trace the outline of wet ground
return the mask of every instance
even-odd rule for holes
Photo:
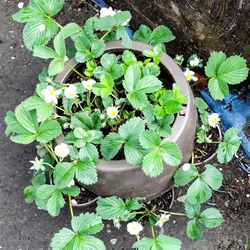
[[[34,92],[37,76],[45,64],[42,60],[32,57],[30,52],[23,48],[22,35],[22,25],[15,23],[11,20],[11,14],[17,10],[17,1],[0,0],[0,7],[0,110],[1,114],[0,127],[0,238],[0,249],[9,250],[47,250],[54,233],[64,226],[68,226],[70,216],[67,208],[63,209],[59,217],[53,218],[43,211],[39,210],[33,205],[24,204],[22,189],[28,185],[31,177],[28,171],[30,167],[28,161],[33,159],[35,155],[34,145],[24,146],[11,143],[4,135],[5,126],[3,119],[6,111],[13,110],[16,105]],[[250,193],[246,175],[233,163],[227,166],[223,166],[221,170],[225,175],[223,190],[231,192],[233,197],[227,194],[216,193],[212,200],[225,216],[225,221],[222,226],[214,230],[205,230],[203,239],[197,242],[190,241],[185,234],[186,218],[172,218],[164,229],[166,234],[177,237],[183,241],[183,250],[245,249],[245,241],[250,239],[250,198],[246,196]],[[125,226],[119,231],[114,229],[111,223],[106,223],[104,231],[99,236],[105,243],[108,250],[129,250],[134,241],[133,237],[127,234]],[[58,18],[69,22],[72,18],[81,23],[89,16],[96,13],[95,8],[87,1],[66,0],[63,12]],[[173,207],[173,211],[182,211],[182,203],[175,201]],[[87,209],[76,209],[75,213],[94,211],[94,206]],[[177,197],[182,195],[181,190],[176,190]]]

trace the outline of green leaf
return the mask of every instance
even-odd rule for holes
[[[176,166],[180,164],[181,163],[182,155],[180,150],[177,144],[173,142],[165,142],[160,145],[160,149],[162,157],[166,164],[170,165],[171,166]]]
[[[208,83],[208,88],[210,93],[213,98],[217,100],[221,100],[222,101],[225,97],[229,95],[229,89],[227,83],[222,80],[217,79],[215,78],[211,78]]]
[[[49,75],[52,76],[56,75],[60,73],[64,70],[64,63],[62,59],[58,58],[56,59],[54,59],[50,62],[48,70]]]
[[[227,58],[226,61],[219,67],[218,72],[218,78],[223,81],[228,83],[229,84],[237,84],[243,81],[247,78],[249,70],[247,66],[246,61],[244,58],[237,55]]]
[[[48,15],[53,16],[57,14],[62,8],[64,3],[64,0],[42,0],[41,3],[43,7],[43,8]],[[33,2],[37,2],[37,4],[39,0],[33,0]]]
[[[26,203],[31,203],[35,200],[36,196],[36,188],[33,186],[27,186],[26,188],[25,186],[24,193],[24,198]]]
[[[110,133],[104,138],[101,144],[101,152],[105,159],[107,160],[111,160],[119,151],[121,147],[124,142],[124,141],[121,137],[121,136],[115,133]]]
[[[79,34],[79,36],[82,34],[83,30],[78,24],[74,23],[69,23],[64,26],[63,27],[60,31],[60,33],[63,37],[65,39],[69,37],[73,38],[77,35],[75,34]]]
[[[133,40],[140,41],[145,43],[149,43],[151,34],[152,32],[150,28],[148,26],[144,25],[140,25],[139,29],[133,34]]]
[[[144,76],[141,80],[136,83],[135,90],[139,90],[143,92],[144,93],[152,93],[157,91],[161,89],[162,87],[162,83],[157,77],[150,75]]]
[[[178,169],[175,174],[174,176],[174,180],[175,184],[180,186],[184,186],[193,180],[197,177],[198,177],[199,173],[197,169],[193,164],[188,164],[190,165],[190,169],[188,171],[184,171],[183,168],[183,166],[179,168]]]
[[[143,160],[142,169],[146,175],[151,176],[149,177],[154,177],[158,176],[162,173],[163,169],[163,164],[161,155],[159,151],[155,150],[151,151],[151,152],[144,156]]]
[[[66,162],[62,162],[57,164],[54,170],[54,175],[55,183],[59,188],[63,188],[67,186],[74,177],[74,166],[72,163]]]
[[[15,116],[17,120],[23,128],[30,132],[30,133],[35,134],[37,133],[37,121],[35,115],[35,113],[29,112],[26,109],[25,111],[24,104],[22,103],[16,107],[15,112]]]
[[[201,203],[205,202],[211,198],[212,192],[208,185],[207,186],[206,182],[199,178],[194,181],[194,182],[189,188],[187,192],[186,200],[191,204],[194,204]]]
[[[113,197],[103,198],[99,198],[97,202],[97,206],[96,211],[99,216],[103,219],[109,220],[114,219],[114,218],[123,216],[124,214],[127,210],[125,202],[120,198],[119,197],[111,196]]]
[[[46,120],[53,114],[54,110],[54,105],[50,103],[46,103],[41,97],[36,96],[32,96],[32,97],[27,98],[23,103],[25,110],[29,111],[32,110],[36,109],[37,111],[37,117],[40,121],[44,121]]]
[[[207,110],[208,109],[208,105],[207,104],[202,98],[196,97],[195,99],[195,103],[197,108],[199,111],[199,113],[201,113]]]
[[[5,118],[5,122],[7,125],[5,132],[5,136],[6,134],[7,136],[12,133],[22,134],[24,133],[28,134],[30,132],[24,128],[17,120],[14,113],[10,111],[9,110],[6,114]]]
[[[101,82],[94,85],[93,88],[93,92],[98,95],[99,95],[104,98],[110,96],[113,90],[114,85],[114,81],[111,75],[109,74],[103,74],[101,77]]]
[[[124,25],[125,22],[129,21],[132,17],[130,12],[128,11],[121,11],[117,12],[114,16],[115,22],[116,20],[116,25]]]
[[[201,213],[199,217],[199,221],[204,224],[207,228],[214,228],[219,226],[223,221],[223,217],[219,211],[218,209],[212,208],[208,208]]]
[[[142,146],[146,149],[151,149],[155,147],[155,146],[159,146],[161,142],[160,137],[158,134],[153,131],[145,131],[141,134],[140,138],[140,142],[141,146]]]
[[[122,39],[122,45],[127,48],[131,48],[132,46],[132,41],[127,32],[125,27],[124,26],[120,26],[117,28],[116,35],[117,40]]]
[[[75,172],[76,179],[82,183],[86,185],[91,185],[96,183],[97,181],[97,171],[95,166],[93,162],[87,159],[83,161],[78,161],[78,162],[74,164]]]
[[[60,33],[54,38],[53,44],[56,52],[59,57],[60,58],[64,60],[64,59],[66,55],[66,50],[64,38]]]
[[[188,218],[193,219],[199,216],[200,214],[200,209],[201,207],[199,203],[194,205],[192,205],[189,203],[185,201],[185,212]]]
[[[138,241],[134,243],[132,247],[137,249],[140,250],[180,250],[182,242],[179,240],[175,238],[160,234],[154,239],[149,238],[145,237]]]
[[[39,46],[35,48],[33,52],[33,56],[38,57],[44,59],[48,59],[57,58],[58,56],[56,52],[52,49],[46,46]]]
[[[132,106],[136,109],[141,110],[145,108],[149,105],[149,102],[146,94],[140,91],[135,91],[137,90],[130,92],[127,96],[128,100]]]
[[[123,85],[126,91],[128,92],[132,92],[135,88],[135,86],[137,83],[141,78],[141,72],[140,68],[136,65],[132,65],[128,67],[126,73],[124,77]]]
[[[194,220],[189,221],[187,225],[187,233],[188,237],[192,240],[198,240],[202,238],[203,233],[201,227],[199,223],[196,219],[192,219]]]
[[[48,200],[47,205],[47,209],[50,215],[53,216],[58,216],[60,212],[60,209],[64,206],[65,202],[62,194],[61,191],[57,190],[56,190]]]
[[[145,154],[144,153],[145,150],[143,149],[139,143],[139,142],[138,138],[136,138],[130,137],[125,143],[124,148],[125,158],[129,164],[136,165],[141,165],[143,158]]]
[[[50,245],[51,246],[53,250],[60,250],[73,249],[74,244],[74,240],[76,235],[72,230],[66,228],[62,228],[59,232],[55,234]]]
[[[98,158],[99,157],[97,148],[96,147],[96,146],[91,143],[86,143],[86,145],[80,148],[79,152],[79,156],[80,160],[90,159],[92,161],[96,161]]]
[[[79,234],[85,234],[89,235],[91,234],[95,234],[99,232],[103,229],[104,225],[102,223],[101,217],[93,213],[87,213],[83,214],[78,215],[80,216],[74,217],[72,218],[71,223],[72,229]]]
[[[59,232],[55,234],[53,238],[50,246],[51,246],[53,250],[72,249],[79,250],[77,249],[86,250],[97,249],[104,250],[106,249],[104,244],[102,241],[91,235],[100,232],[104,226],[102,222],[100,217],[92,213],[85,213],[78,216],[73,217],[71,221],[71,225],[74,231],[66,228],[61,229]]]
[[[223,177],[222,173],[218,170],[212,165],[207,164],[205,167],[206,167],[206,170],[201,174],[201,178],[212,188],[215,189],[219,189],[221,187],[222,183]]]
[[[125,50],[122,55],[122,59],[125,64],[129,66],[137,63],[137,59],[133,52],[129,51],[130,50]]]
[[[36,138],[37,141],[42,143],[46,143],[54,139],[60,135],[62,131],[61,132],[61,127],[59,123],[57,121],[53,120],[48,120],[46,121],[41,123],[38,129],[37,135]]]
[[[120,136],[124,139],[129,139],[130,137],[134,138],[138,138],[138,141],[140,135],[144,130],[145,123],[144,122],[141,118],[137,117],[133,117],[135,118],[132,118],[125,123],[119,127],[118,132]]]
[[[217,152],[217,157],[220,163],[228,163],[233,157],[238,150],[240,146],[241,142],[239,137],[238,136],[238,130],[235,128],[231,128],[227,130],[224,135],[224,139],[223,142],[220,143]]]
[[[23,32],[23,37],[25,46],[30,50],[38,46],[41,46],[47,44],[51,38],[53,38],[56,34],[58,30],[58,27],[56,23],[53,19],[47,17],[43,17],[38,15],[36,17],[31,19],[25,26]],[[44,31],[40,31],[41,24],[45,26],[45,30]]]
[[[163,25],[159,25],[161,26],[156,27],[153,31],[150,36],[150,44],[155,46],[156,45],[162,43],[170,42],[171,41],[175,39],[175,37],[169,28]]]
[[[213,51],[211,53],[206,66],[205,68],[205,72],[208,77],[214,77],[218,71],[219,68],[226,59],[226,55],[222,52],[217,52]]]
[[[37,190],[36,194],[38,198],[43,200],[47,199],[56,191],[56,187],[52,185],[45,184],[41,186],[37,189]]]

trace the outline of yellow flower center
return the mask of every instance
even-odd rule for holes
[[[112,112],[111,110],[111,114],[110,112],[111,116],[114,116],[112,117],[116,116],[117,113],[114,109]]]
[[[50,89],[49,91],[49,95],[54,96],[55,96],[55,90],[54,89]]]

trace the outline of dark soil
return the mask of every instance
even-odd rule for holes
[[[196,140],[194,148],[194,162],[196,163],[200,163],[206,160],[207,159],[217,150],[218,144],[214,143],[198,143]],[[209,135],[211,135],[211,138],[209,138],[213,141],[219,141],[219,133],[217,129],[216,128],[212,128],[209,132]]]
[[[80,204],[87,203],[97,198],[98,196],[90,191],[83,187],[80,187],[81,190],[79,195],[78,196],[74,198],[77,202],[77,204]]]
[[[250,117],[249,117],[246,125],[244,129],[246,135],[249,140],[250,138]]]

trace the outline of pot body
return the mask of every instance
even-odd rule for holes
[[[98,174],[98,182],[86,188],[102,197],[115,195],[123,198],[136,197],[144,197],[148,200],[155,198],[159,196],[172,186],[172,178],[175,172],[178,167],[167,166],[164,162],[164,171],[160,176],[152,178],[145,175],[141,168],[136,166],[131,165],[124,160],[116,160],[106,161],[101,159],[97,161],[96,166]],[[182,71],[172,58],[165,53],[163,53],[161,57],[161,67],[165,68],[172,80],[180,86],[183,95],[187,97],[188,101],[183,110],[177,115],[172,128],[172,135],[164,139],[177,143],[182,153],[182,163],[189,162],[194,146],[194,139],[196,131],[197,117],[197,111],[194,102],[194,98],[190,86],[186,80]],[[126,49],[122,45],[120,41],[106,42],[106,52],[121,52]],[[130,50],[134,52],[141,52],[144,50],[152,50],[152,46],[138,42],[133,42]],[[72,73],[70,69],[66,67],[65,70],[56,77],[55,81],[64,83]],[[75,67],[78,63],[74,60],[70,60],[69,63]]]

